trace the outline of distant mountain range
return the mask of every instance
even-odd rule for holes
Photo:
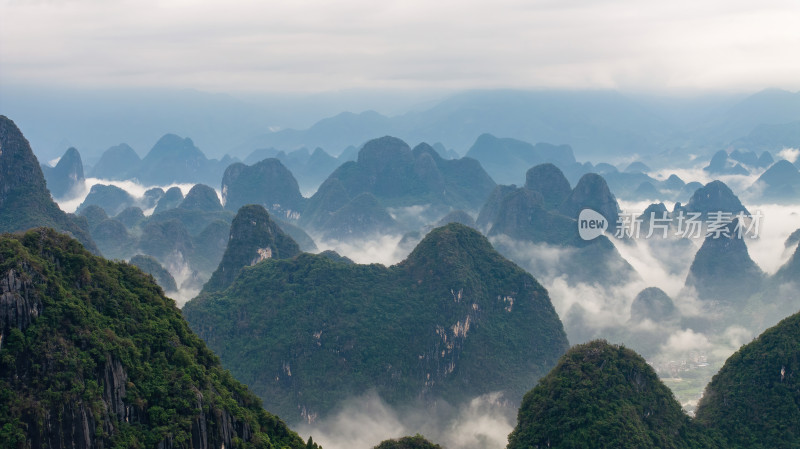
[[[359,145],[377,134],[395,135],[409,142],[439,142],[463,155],[481,134],[488,133],[529,142],[571,146],[580,159],[606,159],[610,156],[634,155],[653,156],[663,151],[687,156],[689,151],[705,153],[733,145],[737,148],[778,151],[784,147],[798,147],[800,143],[796,138],[795,123],[800,121],[800,93],[769,89],[749,96],[731,106],[721,107],[689,124],[670,118],[675,112],[664,106],[612,91],[530,91],[496,90],[463,92],[447,98],[430,108],[388,118],[371,110],[357,114],[346,112],[322,120],[305,130],[283,130],[261,135],[250,140],[237,148],[277,148],[322,147],[333,154],[350,145]],[[683,107],[687,113],[698,106],[688,99]]]
[[[88,164],[93,166],[102,150],[123,140],[136,149],[149,147],[155,139],[169,132],[192,137],[206,154],[218,159],[227,154],[243,159],[256,149],[273,148],[287,152],[298,149],[320,147],[333,156],[381,135],[394,135],[414,145],[420,142],[439,143],[463,156],[480,134],[488,133],[534,143],[569,144],[581,160],[638,154],[644,157],[664,153],[665,157],[712,152],[729,147],[772,151],[799,146],[796,129],[800,118],[800,94],[774,89],[762,91],[743,98],[739,95],[678,99],[669,102],[611,91],[541,91],[493,90],[461,92],[396,116],[383,115],[363,107],[335,112],[335,102],[314,108],[313,100],[299,98],[282,100],[280,109],[272,102],[260,104],[238,100],[232,97],[191,91],[50,92],[48,96],[20,88],[4,100],[4,113],[14,115],[27,131],[35,149],[45,161],[53,159],[71,145],[83,151]]]
[[[173,183],[204,183],[217,185],[226,167],[236,160],[226,156],[220,160],[208,159],[202,151],[197,148],[190,138],[182,138],[174,134],[164,134],[142,160],[127,144],[121,144],[107,149],[96,166],[92,170],[92,176],[103,179],[117,180],[122,179],[135,179],[145,185],[167,185]]]

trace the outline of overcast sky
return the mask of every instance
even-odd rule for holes
[[[183,0],[0,0],[0,83],[17,84],[113,87],[153,86],[184,87],[212,91],[310,92],[357,88],[446,89],[512,87],[517,88],[607,88],[666,91],[702,89],[754,91],[766,87],[800,90],[800,3],[796,0],[682,0],[660,1],[625,0],[607,1],[590,0],[398,1],[352,0],[332,1],[310,0],[272,1],[244,0],[211,1]]]

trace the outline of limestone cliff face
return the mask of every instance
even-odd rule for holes
[[[41,300],[33,288],[32,281],[18,271],[10,268],[0,279],[0,350],[2,347],[2,343],[13,328],[24,330],[39,316],[42,310]]]
[[[219,365],[218,360],[189,329],[173,301],[165,297],[151,279],[132,265],[104,260],[87,253],[75,240],[40,227],[23,235],[0,235],[0,414],[0,447],[83,449],[129,447],[214,449],[245,444],[249,447],[270,448],[276,447],[305,448],[303,441],[282,422],[262,409],[258,400]]]

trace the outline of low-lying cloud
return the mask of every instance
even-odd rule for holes
[[[786,160],[792,163],[795,163],[800,155],[800,149],[794,148],[785,148],[778,153],[778,157]]]
[[[126,191],[136,200],[141,200],[147,190],[154,188],[161,188],[165,191],[173,187],[177,187],[181,189],[183,196],[187,194],[195,184],[187,183],[174,183],[167,185],[144,185],[132,180],[111,180],[96,178],[86,178],[83,184],[73,191],[69,198],[56,199],[56,202],[63,211],[69,213],[74,213],[85,200],[94,185],[100,184],[105,185],[112,185]],[[142,208],[146,216],[152,214],[154,207],[148,209]],[[221,199],[221,193],[216,189],[217,197]]]
[[[507,438],[516,423],[517,407],[506,402],[501,393],[491,393],[477,397],[460,407],[454,407],[442,401],[438,401],[431,405],[393,407],[384,402],[376,393],[372,392],[345,401],[338,413],[312,424],[302,424],[294,427],[305,438],[311,437],[326,449],[370,449],[386,439],[421,434],[431,441],[449,449],[503,449],[507,444]]]
[[[325,239],[317,235],[312,235],[316,244],[320,251],[331,250],[349,258],[355,262],[361,264],[379,263],[388,266],[395,264],[401,261],[407,254],[398,253],[398,244],[403,237],[400,235],[378,235],[361,240],[347,240]]]

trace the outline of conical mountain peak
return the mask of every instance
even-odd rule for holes
[[[13,121],[4,116],[0,116],[0,232],[11,232],[20,231],[36,227],[47,226],[72,235],[80,241],[86,248],[95,253],[99,252],[86,229],[70,216],[60,210],[50,196],[42,170],[27,140]]]
[[[299,245],[281,230],[279,226],[270,217],[268,212],[260,205],[248,205],[241,208],[233,220],[231,226],[228,246],[218,267],[202,290],[207,293],[222,290],[229,286],[235,279],[244,267],[250,266],[267,259],[291,258],[300,253]]]

